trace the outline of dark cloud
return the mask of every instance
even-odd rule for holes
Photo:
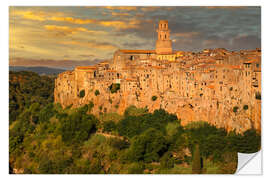
[[[122,46],[123,47],[132,48],[136,48],[134,49],[142,47],[146,44],[142,43],[130,42],[125,42],[127,43],[123,43]]]
[[[233,46],[233,49],[239,50],[243,48],[244,46],[246,49],[250,49],[261,48],[261,39],[256,36],[241,36],[239,37],[235,37],[232,42]]]

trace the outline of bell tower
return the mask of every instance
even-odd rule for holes
[[[168,21],[166,20],[161,20],[160,19],[159,24],[157,31],[158,38],[156,42],[156,53],[159,54],[172,54],[172,41],[170,39],[170,31],[168,27]]]

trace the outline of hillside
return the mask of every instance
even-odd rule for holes
[[[181,121],[175,114],[171,114],[162,109],[155,110],[152,114],[147,108],[138,108],[131,106],[126,109],[123,115],[115,113],[101,113],[97,115],[92,115],[93,109],[96,105],[91,102],[79,108],[67,107],[63,109],[60,104],[53,104],[53,93],[54,79],[47,76],[41,76],[33,72],[10,72],[10,78],[9,115],[10,119],[9,134],[9,157],[10,173],[39,174],[160,174],[222,173],[230,174],[235,172],[237,165],[237,152],[257,152],[260,148],[260,135],[250,128],[241,135],[234,132],[228,133],[223,129],[201,122],[189,124],[185,127],[181,126]],[[203,169],[195,169],[201,166],[193,160],[201,157],[203,158]],[[197,153],[193,154],[195,146]]]
[[[55,75],[63,72],[67,70],[63,69],[47,67],[37,66],[33,67],[19,66],[9,66],[9,70],[12,71],[18,72],[19,71],[29,71],[37,73],[40,75],[51,75],[55,74]]]

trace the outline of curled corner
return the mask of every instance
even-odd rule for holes
[[[243,175],[252,174],[258,174],[256,175],[262,174],[261,157],[261,150],[255,153],[238,153],[238,160],[237,169],[235,174]]]

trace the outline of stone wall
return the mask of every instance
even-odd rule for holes
[[[116,112],[122,114],[128,106],[133,105],[140,107],[147,107],[151,113],[156,109],[162,108],[171,113],[175,113],[181,121],[182,125],[197,121],[206,121],[218,127],[225,127],[228,131],[235,130],[242,133],[245,129],[254,128],[260,131],[261,110],[261,100],[256,95],[261,93],[261,52],[257,50],[236,52],[230,52],[224,49],[212,49],[197,53],[181,52],[181,56],[174,61],[164,60],[157,60],[154,51],[134,50],[121,50],[116,52],[112,61],[100,63],[95,66],[82,67],[78,67],[73,71],[65,72],[59,75],[55,82],[55,102],[59,102],[64,107],[72,104],[72,107],[78,107],[87,104],[91,101],[94,103],[93,114],[98,114],[106,112]],[[120,90],[115,93],[110,93],[109,86],[113,83],[120,83]],[[83,90],[85,91],[85,97],[79,97],[79,93]],[[94,94],[97,89],[101,95]],[[152,96],[158,97],[154,102]]]

